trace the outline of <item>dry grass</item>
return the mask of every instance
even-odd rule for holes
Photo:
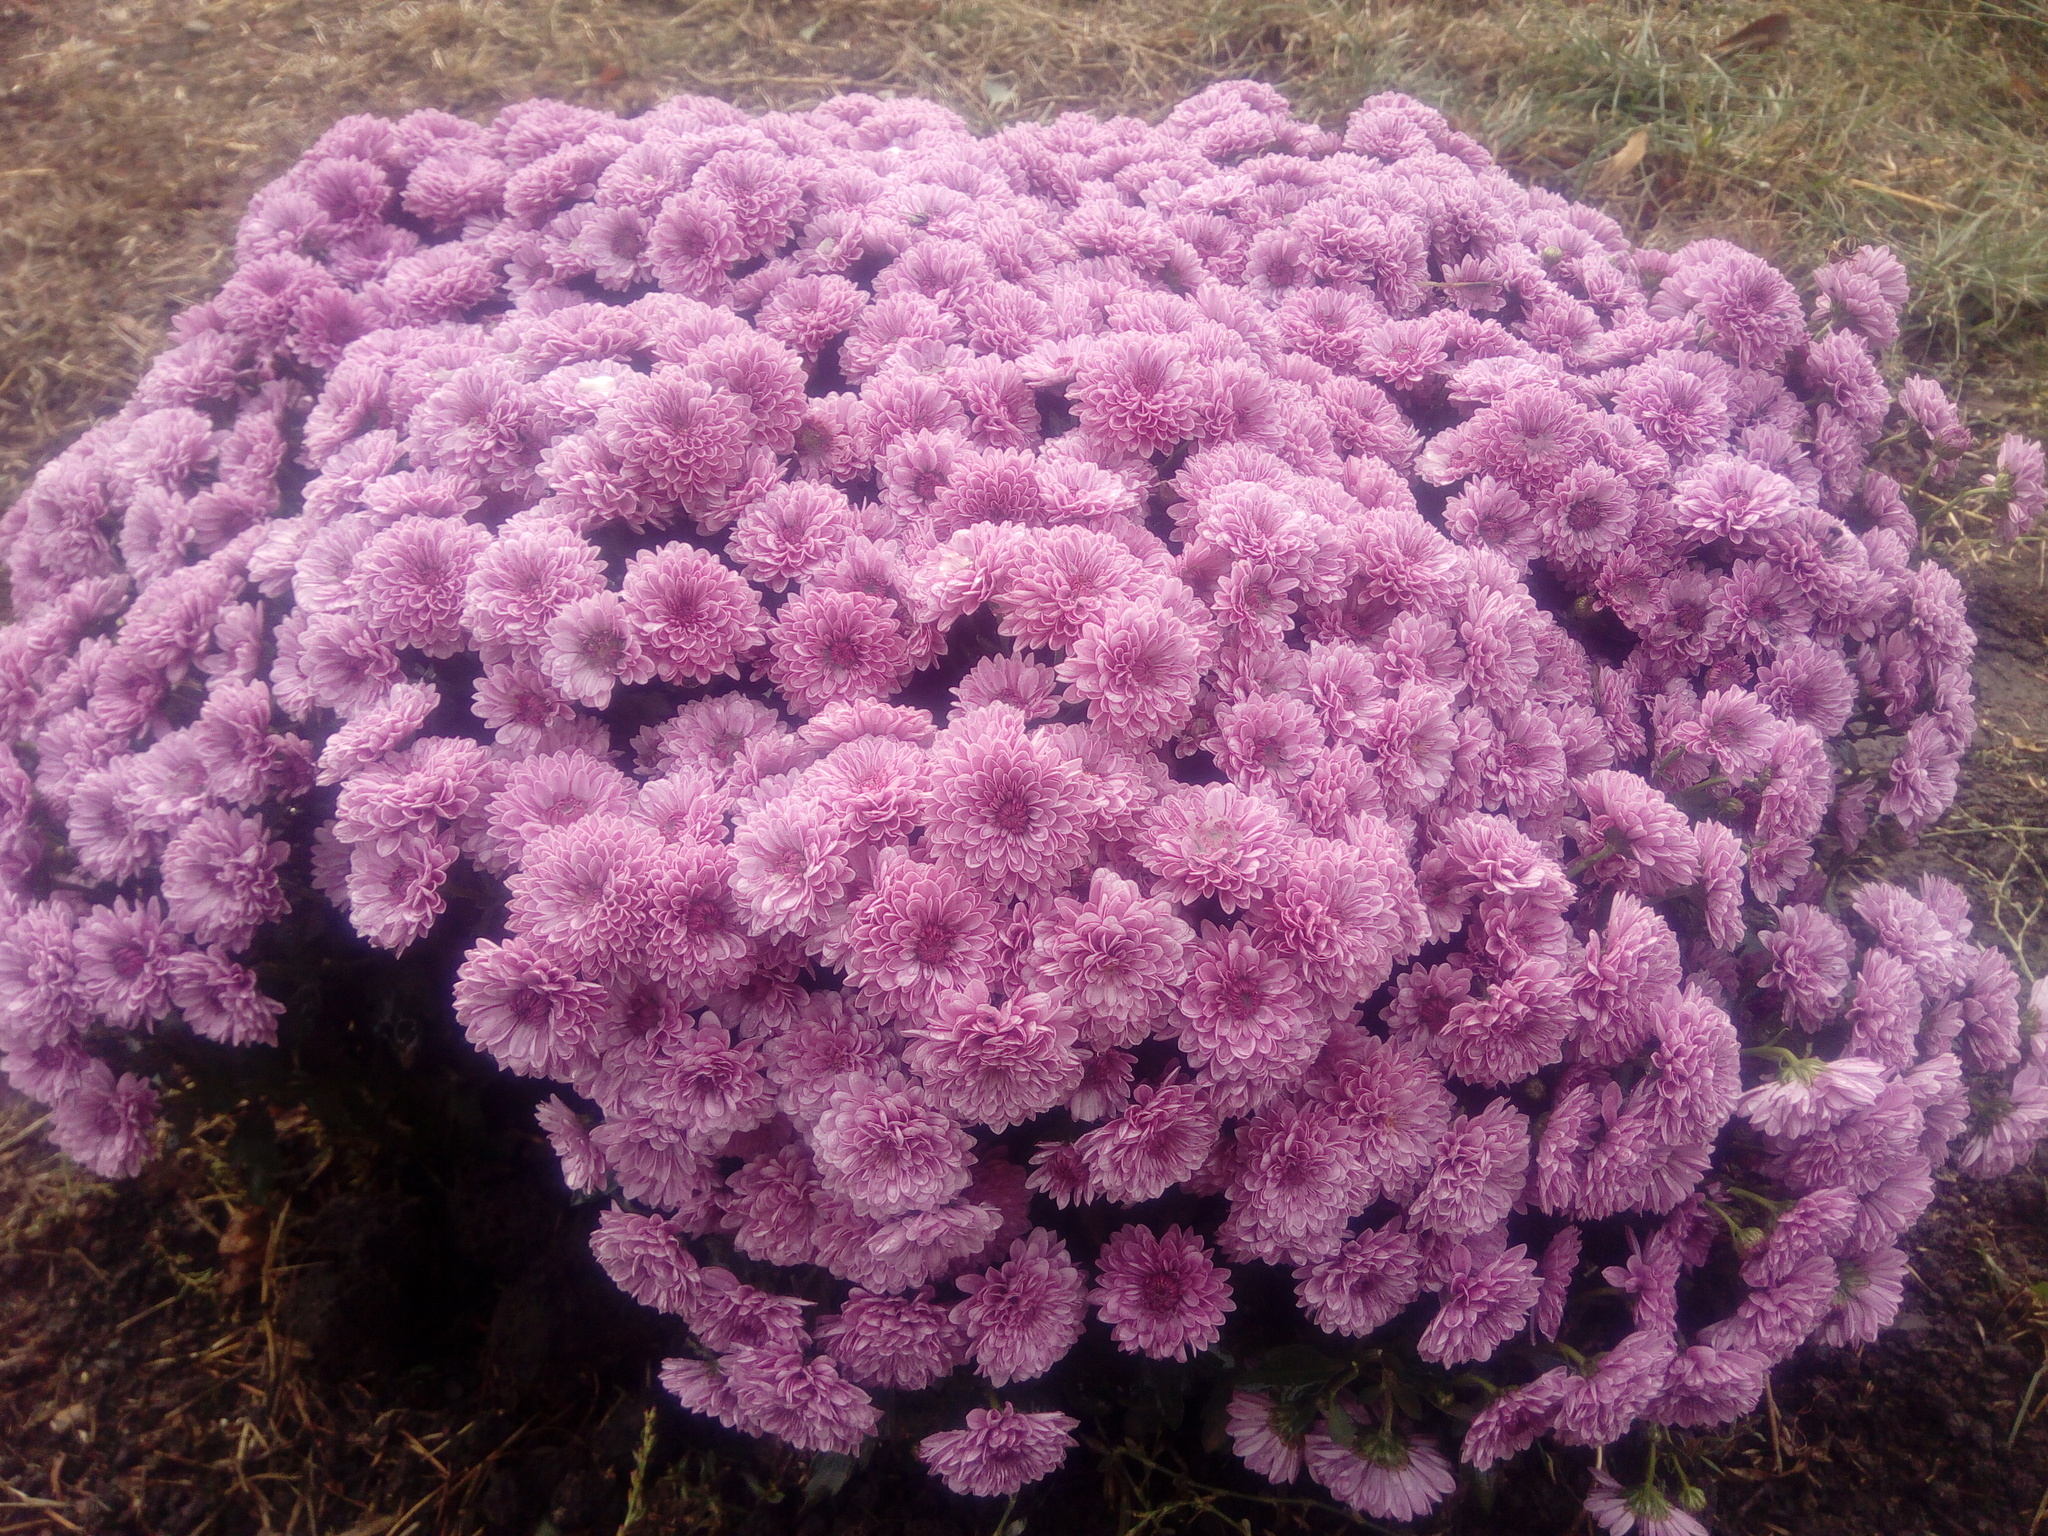
[[[1717,58],[1712,46],[1757,15],[1750,5],[1545,5],[1177,0],[792,0],[550,0],[366,0],[343,9],[306,0],[0,0],[0,496],[122,392],[157,344],[166,315],[217,284],[239,206],[336,116],[435,105],[482,117],[506,101],[548,93],[631,111],[678,90],[714,93],[753,107],[805,105],[844,88],[920,92],[949,103],[981,127],[1073,109],[1154,114],[1207,79],[1252,74],[1286,86],[1304,112],[1335,120],[1372,89],[1403,88],[1437,102],[1522,172],[1579,192],[1636,129],[1648,131],[1645,159],[1598,196],[1642,233],[1663,243],[1705,232],[1732,235],[1796,265],[1851,241],[1889,240],[1916,270],[1925,317],[1950,345],[1998,332],[2017,345],[2040,328],[2048,290],[2048,156],[2032,0],[1819,7],[1798,11],[1782,44]],[[2032,416],[2040,405],[2023,389],[2015,409]]]
[[[289,1199],[272,1212],[252,1202],[223,1152],[235,1124],[228,1116],[204,1123],[133,1186],[117,1189],[82,1173],[49,1149],[31,1109],[6,1094],[0,1117],[0,1532],[225,1530],[387,1536],[480,1528],[470,1510],[498,1461],[551,1426],[512,1425],[375,1400],[361,1384],[312,1381],[279,1316],[296,1250]],[[282,1126],[289,1152],[316,1191],[325,1162],[312,1123],[301,1117]]]

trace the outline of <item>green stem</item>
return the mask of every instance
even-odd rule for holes
[[[1396,1536],[1388,1528],[1366,1520],[1352,1511],[1317,1500],[1305,1498],[1248,1493],[1207,1484],[1188,1478],[1185,1474],[1156,1462],[1128,1445],[1121,1445],[1112,1449],[1100,1447],[1113,1457],[1133,1461],[1150,1471],[1172,1480],[1177,1487],[1192,1490],[1211,1497],[1244,1501],[1280,1508],[1298,1508],[1343,1515],[1361,1528],[1388,1536]]]

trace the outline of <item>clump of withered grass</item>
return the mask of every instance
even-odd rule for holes
[[[1285,86],[1303,110],[1335,121],[1369,90],[1404,88],[1438,103],[1518,171],[1608,206],[1639,232],[1667,241],[1702,232],[1730,234],[1795,267],[1838,245],[1884,239],[1900,252],[1920,283],[1919,313],[1950,351],[1982,335],[2039,332],[2048,288],[2048,154],[2029,5],[1880,3],[1760,16],[1756,7],[1430,3],[1219,3],[1215,0],[1001,0],[969,5],[907,0],[699,0],[691,5],[648,0],[368,0],[342,9],[303,0],[0,1],[0,501],[64,439],[116,402],[159,340],[167,312],[203,297],[218,278],[240,206],[338,115],[433,105],[482,117],[504,102],[544,93],[630,111],[679,90],[716,94],[751,108],[803,105],[851,89],[926,93],[985,126],[1072,110],[1153,114],[1212,78],[1252,74]]]

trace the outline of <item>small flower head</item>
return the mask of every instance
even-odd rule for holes
[[[1218,1340],[1225,1315],[1234,1309],[1227,1272],[1215,1263],[1198,1235],[1176,1225],[1157,1235],[1144,1226],[1124,1226],[1111,1236],[1097,1259],[1097,1285],[1090,1298],[1121,1349],[1155,1358],[1186,1359]]]

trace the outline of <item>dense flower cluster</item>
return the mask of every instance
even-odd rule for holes
[[[540,1115],[572,1188],[611,1195],[593,1246],[622,1288],[690,1329],[662,1380],[688,1408],[805,1450],[851,1454],[883,1423],[878,1393],[938,1391],[959,1372],[1028,1395],[1092,1326],[1129,1354],[1181,1360],[1228,1336],[1244,1266],[1292,1272],[1306,1333],[1398,1345],[1420,1370],[1484,1368],[1494,1383],[1458,1453],[1482,1469],[1544,1437],[1574,1447],[1738,1417],[1802,1340],[1869,1340],[1900,1304],[1901,1249],[1942,1164],[2009,1169],[2048,1122],[2048,1066],[2023,1029],[2017,978],[1944,881],[1838,888],[1831,870],[1887,821],[1909,837],[1942,814],[1975,723],[1961,591],[1917,546],[1899,475],[1951,477],[1973,440],[1934,384],[1890,390],[1877,365],[1906,295],[1898,263],[1868,247],[1818,273],[1811,305],[1763,260],[1721,242],[1636,250],[1604,215],[1514,183],[1427,107],[1378,96],[1337,135],[1297,121],[1266,86],[1211,87],[1155,125],[1069,116],[980,139],[932,103],[852,97],[763,117],[684,97],[630,120],[543,100],[477,125],[437,112],[341,122],[250,209],[221,295],[187,314],[124,410],[52,462],[5,519],[16,621],[0,638],[0,870],[0,1037],[10,1082],[51,1105],[59,1144],[108,1176],[145,1159],[154,1094],[122,1065],[131,1035],[171,1022],[237,1045],[275,1035],[248,946],[309,887],[387,951],[429,934],[454,873],[502,893],[498,927],[468,935],[453,1007],[467,1038],[510,1070],[561,1084]],[[1246,1384],[1228,1418],[1247,1464],[1393,1520],[1426,1512],[1454,1485],[1440,1430],[1338,1386],[1321,1396]],[[921,1442],[922,1460],[956,1492],[1004,1495],[1062,1462],[1076,1421],[1005,1401]],[[2010,439],[1979,489],[2017,533],[2041,511],[2041,450]],[[774,1277],[806,1266],[841,1299],[821,1316]],[[1102,1203],[1099,1252],[1060,1215]]]

